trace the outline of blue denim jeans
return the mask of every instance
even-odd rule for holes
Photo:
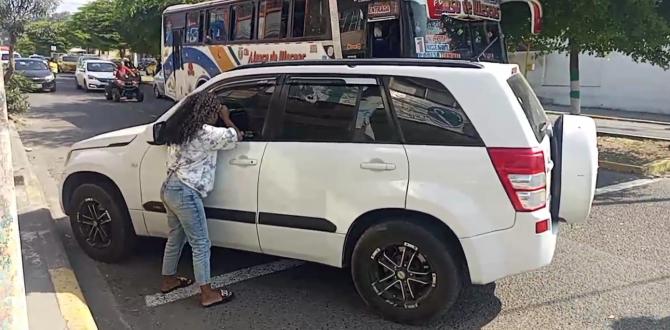
[[[162,275],[168,276],[176,275],[178,265],[182,250],[186,242],[190,244],[192,252],[193,265],[196,283],[201,286],[210,283],[210,257],[211,243],[208,232],[207,223],[203,202],[201,197],[196,191],[182,183],[175,175],[170,175],[161,188],[161,198],[166,207],[169,233],[163,256]]]

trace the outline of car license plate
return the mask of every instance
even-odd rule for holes
[[[35,89],[40,89],[42,88],[42,84],[34,84],[31,86]]]

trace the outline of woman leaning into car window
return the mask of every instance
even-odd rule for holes
[[[161,187],[161,198],[166,207],[169,227],[169,233],[163,257],[161,292],[167,293],[192,284],[193,280],[175,275],[183,247],[187,241],[192,249],[195,282],[200,286],[201,294],[200,302],[203,307],[209,307],[229,301],[234,297],[232,291],[225,289],[214,289],[210,282],[210,243],[203,200],[213,188],[218,151],[233,149],[243,136],[231,120],[228,108],[219,101],[216,96],[208,92],[201,92],[190,96],[166,123],[162,133],[168,146],[167,165],[168,169],[167,178]],[[220,118],[228,128],[214,127]]]

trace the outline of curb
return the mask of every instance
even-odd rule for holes
[[[620,117],[616,117],[600,115],[581,114],[595,119],[611,120],[616,121],[622,121],[640,123],[663,125],[670,126],[670,122],[659,121],[649,120],[630,118]],[[554,111],[550,110],[546,110],[546,113],[556,115],[571,114],[568,112]]]
[[[663,176],[670,175],[670,159],[663,159],[661,160],[655,161],[645,165],[641,166],[601,160],[599,163],[600,167],[607,170],[624,173],[636,174],[646,176],[659,177]]]
[[[60,313],[68,329],[98,330],[97,326],[82,292],[76,276],[71,266],[59,234],[56,229],[55,222],[47,211],[49,221],[43,224],[45,231],[44,235],[48,250],[48,256],[44,258],[48,271],[49,277],[53,285]],[[16,162],[22,165],[21,171],[23,175],[17,175],[18,180],[23,180],[25,190],[29,208],[34,209],[49,209],[47,201],[42,192],[40,183],[36,176],[28,159],[27,153],[14,124],[10,123],[10,132],[12,144],[17,150],[12,154],[18,155]]]
[[[624,138],[634,139],[641,140],[652,140],[659,141],[670,142],[670,138],[655,137],[643,135],[636,135],[617,133],[598,131],[597,134],[599,136],[606,136]],[[668,129],[670,129],[670,124],[669,127]]]

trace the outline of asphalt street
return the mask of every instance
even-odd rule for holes
[[[119,264],[105,264],[92,261],[77,246],[72,237],[68,222],[58,210],[56,187],[69,146],[76,141],[108,131],[150,122],[169,108],[173,103],[148,96],[144,103],[126,102],[116,104],[105,100],[103,93],[87,93],[75,90],[73,76],[60,76],[56,94],[36,93],[29,96],[33,109],[24,116],[19,128],[23,142],[30,149],[29,157],[46,194],[73,266],[100,329],[288,329],[403,329],[407,327],[382,320],[367,309],[356,293],[347,271],[309,263],[266,275],[246,278],[229,286],[237,293],[237,299],[228,304],[205,310],[199,307],[195,296],[149,308],[146,297],[158,293],[160,266],[164,239],[143,238],[134,256]],[[424,328],[557,329],[611,328],[616,329],[670,329],[670,194],[670,179],[662,179],[647,185],[597,196],[589,223],[578,225],[562,225],[556,255],[551,265],[540,270],[503,279],[494,284],[467,288],[449,313],[429,324]],[[232,250],[215,248],[212,255],[212,275],[233,274],[250,266],[261,275],[263,265],[280,260],[274,257]],[[633,176],[602,172],[598,185],[602,187],[638,179]],[[189,252],[185,251],[179,270],[186,275],[192,275]]]

